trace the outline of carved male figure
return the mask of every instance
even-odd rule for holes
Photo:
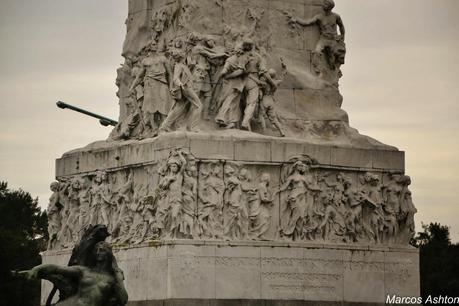
[[[345,28],[340,16],[332,11],[335,5],[334,0],[325,0],[323,3],[323,8],[324,12],[316,15],[311,18],[306,20],[299,18],[290,17],[290,23],[296,23],[305,26],[316,24],[318,25],[320,33],[320,37],[315,50],[316,54],[320,54],[324,53],[331,69],[335,69],[337,64],[337,59],[342,51],[342,44],[344,44],[345,32]],[[338,26],[340,33],[336,31]],[[342,57],[338,59],[342,62]]]
[[[265,65],[264,60],[256,51],[254,42],[250,39],[245,39],[243,42],[243,48],[247,61],[245,71],[244,90],[246,94],[246,100],[244,114],[241,126],[242,129],[251,131],[251,125],[250,121],[253,119],[256,108],[260,98],[260,88],[259,84],[260,82],[259,78],[263,77],[270,86],[272,91],[277,90],[277,84],[272,79]]]
[[[206,37],[193,33],[189,37],[188,42],[193,45],[190,58],[191,60],[194,89],[203,104],[203,113],[204,119],[208,119],[210,107],[211,107],[212,93],[214,78],[213,80],[215,67],[219,62],[227,58],[227,54],[221,50],[216,49],[215,40],[209,37]]]
[[[160,133],[170,131],[173,125],[178,123],[179,118],[185,118],[187,130],[194,131],[194,132],[198,131],[198,125],[202,109],[202,103],[193,88],[193,82],[192,73],[185,63],[185,55],[179,50],[173,50],[172,55],[175,62],[173,76],[171,83],[170,91],[175,101],[169,113],[160,128]]]
[[[218,103],[219,106],[217,115],[215,119],[216,123],[221,127],[228,129],[232,129],[237,128],[242,116],[241,111],[241,106],[240,104],[244,87],[244,81],[245,67],[247,63],[247,59],[244,55],[244,51],[241,44],[235,48],[235,54],[229,57],[226,61],[220,75],[224,80],[223,90]]]

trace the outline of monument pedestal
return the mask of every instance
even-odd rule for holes
[[[206,239],[204,232],[194,231],[192,239],[169,239],[170,233],[139,235],[151,221],[134,212],[129,224],[132,240],[114,240],[118,262],[125,275],[131,305],[302,305],[307,301],[313,305],[320,301],[322,305],[337,305],[363,303],[370,305],[384,304],[386,295],[415,296],[419,294],[419,276],[418,251],[409,246],[396,244],[405,237],[382,238],[378,243],[362,233],[357,241],[343,242],[347,234],[338,235],[328,227],[319,225],[325,216],[319,212],[324,203],[314,195],[315,227],[305,236],[282,237],[283,215],[288,208],[289,190],[273,195],[273,203],[269,210],[270,221],[262,239],[251,237],[249,223],[249,237],[226,237]],[[203,201],[201,197],[206,184],[210,165],[219,168],[222,192],[220,227],[225,228],[228,200],[226,196],[231,180],[226,167],[236,168],[239,176],[246,168],[252,187],[256,185],[263,173],[269,173],[271,178],[270,192],[280,189],[289,177],[292,167],[292,156],[306,156],[318,160],[310,169],[315,185],[322,186],[321,194],[328,190],[339,190],[338,174],[347,177],[358,190],[367,188],[361,178],[370,172],[379,178],[382,184],[387,184],[391,173],[402,173],[404,168],[404,152],[392,150],[362,149],[310,143],[293,139],[266,137],[240,132],[212,136],[181,132],[176,132],[148,140],[116,143],[101,142],[65,154],[56,162],[57,176],[60,181],[71,181],[78,177],[93,180],[101,170],[107,174],[112,199],[119,199],[120,187],[126,184],[127,173],[132,173],[134,195],[130,199],[137,204],[137,187],[142,186],[145,195],[157,194],[163,178],[160,173],[174,151],[188,152],[197,168],[194,220],[197,224],[201,220]],[[47,251],[43,255],[44,263],[66,264],[70,251]],[[43,283],[42,298],[46,298],[50,285]],[[247,198],[241,197],[242,204],[250,208],[253,203]],[[152,206],[161,206],[160,197]],[[319,177],[325,177],[326,184],[320,181]],[[323,237],[325,229],[331,234]]]
[[[129,305],[149,306],[164,305],[213,305],[217,306],[224,305],[283,305],[330,305],[384,305],[387,295],[408,296],[419,296],[419,288],[418,251],[409,247],[384,247],[380,246],[307,243],[196,241],[178,240],[172,241],[153,242],[118,249],[115,253],[120,267],[125,273],[125,283],[130,299]],[[43,259],[45,263],[64,263],[70,255],[68,251],[44,253]],[[51,285],[44,283],[42,296],[46,297]]]
[[[232,305],[383,305],[387,295],[419,296],[419,253],[408,245],[414,233],[414,208],[409,187],[411,180],[404,172],[404,153],[361,134],[350,126],[347,113],[341,108],[343,99],[337,87],[345,57],[344,25],[340,16],[333,12],[334,1],[298,0],[196,0],[171,1],[129,0],[126,41],[123,48],[124,64],[118,69],[117,81],[120,110],[119,122],[108,139],[67,153],[56,162],[56,179],[48,212],[50,239],[49,250],[42,255],[45,263],[66,264],[71,249],[89,224],[107,225],[119,264],[125,274],[130,306],[203,305],[207,306]],[[42,298],[46,298],[49,287],[44,283]],[[182,132],[187,128],[199,133]]]

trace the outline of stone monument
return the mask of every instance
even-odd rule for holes
[[[384,304],[387,295],[419,296],[419,254],[408,244],[414,233],[414,208],[409,188],[411,180],[404,172],[404,152],[363,135],[349,125],[348,115],[341,109],[342,101],[338,86],[346,54],[344,25],[331,0],[130,0],[126,38],[123,50],[124,63],[118,70],[119,123],[106,141],[100,141],[64,154],[56,163],[56,182],[52,183],[49,210],[50,249],[42,255],[45,263],[65,263],[70,255],[69,251],[88,225],[105,224],[113,235],[109,238],[125,276],[130,305],[299,305],[305,301],[333,305],[364,303]],[[45,298],[50,288],[44,283],[42,293]]]

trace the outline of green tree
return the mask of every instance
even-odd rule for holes
[[[423,231],[418,234],[411,243],[420,249],[421,296],[425,299],[428,295],[436,296],[443,295],[456,296],[459,291],[459,244],[451,244],[449,228],[438,223],[431,223],[427,225],[423,225]]]
[[[40,290],[40,282],[36,281],[29,281],[15,277],[10,272],[14,270],[22,270],[29,269],[41,263],[39,252],[45,249],[47,238],[47,222],[46,213],[40,211],[37,199],[33,199],[30,194],[21,190],[9,190],[7,182],[0,182],[0,297],[0,305],[17,306],[35,306],[39,305]]]

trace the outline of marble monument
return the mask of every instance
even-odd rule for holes
[[[107,139],[66,153],[56,161],[56,181],[51,184],[52,194],[48,208],[50,243],[43,257],[45,263],[65,263],[73,246],[87,227],[96,224],[105,224],[111,234],[109,238],[125,276],[130,305],[289,305],[306,302],[334,305],[365,303],[373,305],[384,304],[386,295],[419,296],[419,254],[409,243],[414,234],[414,216],[416,212],[409,188],[412,179],[405,174],[404,152],[362,134],[349,125],[348,114],[341,108],[343,100],[338,87],[346,54],[344,21],[334,10],[333,0],[129,0],[126,37],[122,53],[125,61],[118,70],[116,79],[120,109],[119,122]],[[42,291],[44,298],[51,287],[44,283]]]

